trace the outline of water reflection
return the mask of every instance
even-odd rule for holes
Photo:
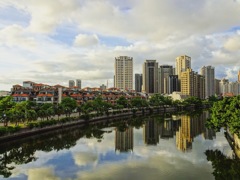
[[[39,178],[43,179],[43,173],[46,178],[73,179],[145,179],[175,179],[181,177],[184,179],[190,178],[201,179],[213,179],[214,174],[219,168],[213,164],[217,162],[218,156],[214,159],[210,150],[215,151],[217,150],[222,153],[220,160],[223,161],[227,160],[228,166],[235,167],[239,166],[239,161],[229,156],[232,152],[222,132],[217,134],[204,126],[206,119],[209,115],[207,111],[196,116],[180,115],[167,115],[126,119],[119,121],[112,122],[108,121],[83,127],[76,127],[18,141],[0,145],[0,178],[5,177],[21,179]],[[149,177],[149,174],[157,175]]]

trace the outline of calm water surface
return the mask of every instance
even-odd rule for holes
[[[0,179],[20,179],[41,180],[46,179],[50,180],[69,179],[105,179],[133,179],[145,179],[149,180],[154,179],[215,179],[219,171],[225,170],[235,166],[234,154],[226,139],[223,131],[216,133],[211,130],[205,128],[204,124],[208,116],[208,112],[204,112],[198,116],[192,117],[187,115],[175,116],[169,116],[147,117],[127,119],[120,122],[107,122],[96,125],[90,125],[85,127],[73,128],[40,136],[0,145]],[[240,167],[239,162],[236,167]]]

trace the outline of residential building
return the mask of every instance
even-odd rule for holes
[[[188,68],[186,71],[181,73],[181,93],[185,95],[194,96],[203,99],[205,98],[205,92],[204,94],[205,84],[205,78],[203,76],[199,75],[195,72]]]
[[[114,83],[114,87],[118,88],[122,90],[131,90],[133,87],[133,58],[131,57],[125,56],[115,57],[115,74]]]
[[[176,92],[180,91],[180,84],[178,79],[178,75],[169,75],[168,80],[169,84],[168,82],[168,94],[171,94],[176,91]]]
[[[162,93],[167,94],[169,93],[169,76],[172,75],[173,75],[173,67],[170,65],[161,65],[159,68],[159,85],[158,83],[159,87],[159,93],[164,94]]]
[[[181,72],[181,93],[185,95],[194,96],[194,89],[193,85],[194,75],[194,71],[191,70],[193,69],[188,68],[190,69],[185,70],[187,71]]]
[[[181,75],[181,72],[183,72],[187,70],[189,68],[191,68],[191,57],[190,57],[186,55],[183,55],[176,58],[175,74],[179,76],[180,79]]]
[[[238,82],[240,82],[240,69],[238,72]]]
[[[69,80],[69,88],[71,88],[75,86],[75,81],[73,80]]]
[[[135,91],[138,92],[142,92],[142,74],[135,74]]]
[[[146,60],[143,65],[143,81],[142,92],[149,93],[158,93],[158,62],[157,64],[156,60]]]
[[[205,78],[205,93],[207,99],[210,95],[211,96],[215,95],[215,72],[214,67],[210,66],[203,66],[200,71],[200,74],[204,76]]]
[[[224,78],[222,79],[221,80],[219,84],[219,86],[220,94],[224,95],[225,93],[229,93],[229,88],[228,83],[229,85],[229,80]]]
[[[77,88],[81,89],[81,79],[76,79],[76,84]]]
[[[215,91],[214,89],[216,95],[220,95],[220,81],[222,80],[216,79],[215,78],[214,87]]]
[[[106,90],[107,88],[107,86],[103,84],[100,86],[101,91],[102,90]]]
[[[7,96],[11,93],[9,91],[5,91],[1,90],[0,93],[0,97],[5,96]]]

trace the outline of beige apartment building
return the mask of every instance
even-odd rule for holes
[[[182,72],[181,75],[181,93],[184,95],[194,96],[199,98],[204,99],[205,97],[205,77],[201,75],[198,75],[196,72],[192,71],[193,70],[189,68],[185,70],[187,71]]]
[[[133,86],[133,58],[131,57],[125,56],[115,57],[115,68],[114,85],[115,87],[120,89],[123,90],[132,90]]]
[[[183,55],[176,58],[175,74],[179,76],[180,79],[181,75],[181,72],[183,72],[187,70],[189,68],[191,68],[191,57],[190,57],[186,55]]]
[[[238,72],[238,82],[240,82],[240,69]]]

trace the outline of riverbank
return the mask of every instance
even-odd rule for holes
[[[83,126],[89,123],[97,123],[106,120],[111,120],[118,119],[126,117],[139,116],[153,114],[157,114],[170,113],[177,112],[180,110],[176,107],[159,107],[157,108],[149,108],[141,109],[134,111],[131,109],[126,110],[118,114],[114,114],[114,113],[97,117],[90,118],[89,120],[81,119],[76,120],[69,122],[58,124],[53,125],[41,128],[41,127],[35,128],[37,127],[30,129],[32,128],[27,127],[25,128],[21,128],[20,131],[16,132],[12,134],[5,135],[0,137],[0,143],[1,143],[27,137],[40,134],[65,128],[73,126]],[[196,108],[190,107],[187,109],[192,111]]]

